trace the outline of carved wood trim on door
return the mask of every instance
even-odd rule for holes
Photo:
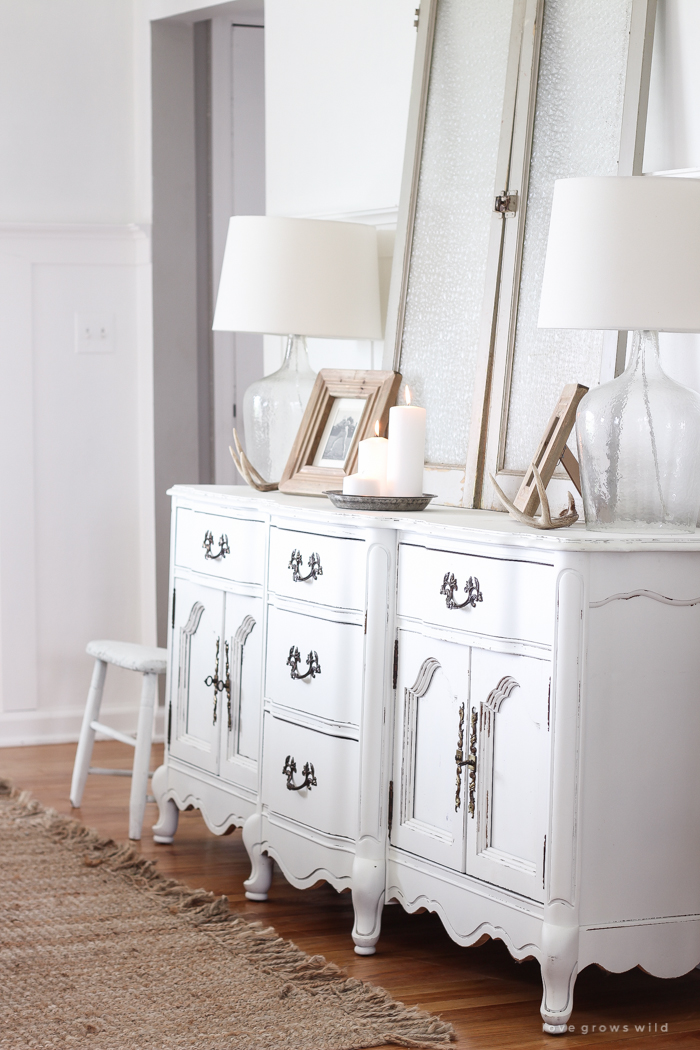
[[[504,676],[480,704],[477,780],[476,831],[476,853],[480,854],[490,849],[491,825],[493,814],[492,796],[493,784],[493,765],[495,738],[495,717],[504,701],[509,697],[515,689],[520,687],[518,682],[511,676]]]
[[[255,618],[247,614],[241,622],[231,640],[231,656],[232,660],[231,675],[227,677],[228,726],[228,730],[237,742],[240,713],[241,687],[241,681],[244,646],[256,623]]]
[[[199,602],[195,602],[192,607],[187,622],[180,629],[179,659],[178,668],[178,736],[181,736],[187,732],[186,719],[189,684],[191,647],[192,638],[196,632],[205,609],[204,605]]]
[[[417,716],[417,701],[428,693],[434,675],[442,666],[437,659],[430,657],[423,661],[413,685],[404,690],[404,722],[402,768],[404,772],[401,788],[400,824],[411,822],[415,783],[415,763]],[[450,837],[444,836],[447,842]]]

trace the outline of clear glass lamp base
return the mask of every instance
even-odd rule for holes
[[[638,330],[634,335],[630,361],[624,373],[615,380],[590,390],[578,406],[576,427],[586,528],[596,531],[692,532],[696,527],[700,505],[700,395],[664,374],[659,361],[658,333]]]
[[[245,391],[243,403],[246,455],[258,472],[268,481],[279,481],[285,467],[317,375],[310,367],[305,338],[301,336],[289,336],[282,366],[275,372],[254,383]]]

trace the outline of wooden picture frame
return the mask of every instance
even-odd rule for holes
[[[553,475],[555,469],[560,461],[569,475],[577,490],[581,495],[579,466],[575,458],[567,447],[567,441],[575,425],[576,413],[579,404],[589,388],[583,385],[572,383],[565,386],[546,427],[537,450],[523,478],[520,488],[512,504],[524,514],[530,516],[534,515],[540,502],[540,498],[534,478],[533,466],[537,468],[545,489]]]
[[[560,461],[580,496],[582,494],[579,465],[566,443],[575,425],[577,407],[589,389],[585,385],[572,383],[565,386],[545,429],[536,452],[525,473],[522,483],[514,500],[508,498],[492,474],[490,479],[498,500],[512,517],[524,524],[537,529],[546,530],[568,527],[578,520],[574,497],[569,490],[567,494],[568,505],[553,520],[546,489]],[[534,517],[539,504],[541,510],[539,518]]]
[[[309,495],[322,495],[326,490],[341,489],[344,477],[357,470],[357,447],[360,440],[374,436],[375,422],[379,422],[380,435],[385,436],[388,425],[389,410],[395,403],[401,380],[400,372],[385,370],[358,370],[322,369],[318,374],[297,435],[279,485],[281,492]]]

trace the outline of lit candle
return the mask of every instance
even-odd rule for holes
[[[387,493],[392,496],[420,496],[423,492],[423,477],[425,446],[426,410],[412,405],[410,391],[406,386],[405,391],[406,406],[391,407],[389,415],[389,426],[387,472]]]
[[[367,476],[358,473],[345,476],[343,480],[343,495],[370,496],[378,496],[382,495],[382,485],[380,479]]]
[[[358,447],[358,474],[379,479],[383,491],[386,483],[388,446],[390,442],[385,438],[379,437],[379,420],[375,424],[375,437],[360,441]]]

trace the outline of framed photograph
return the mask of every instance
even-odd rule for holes
[[[402,375],[393,371],[346,370],[324,369],[319,372],[279,487],[282,492],[321,496],[326,490],[342,488],[343,477],[357,470],[357,448],[359,441],[375,435],[375,423],[379,424],[379,435],[385,436],[388,424],[389,408],[394,406]]]
[[[334,398],[331,409],[314,458],[314,466],[344,468],[352,445],[355,432],[361,421],[367,402],[362,398]]]

